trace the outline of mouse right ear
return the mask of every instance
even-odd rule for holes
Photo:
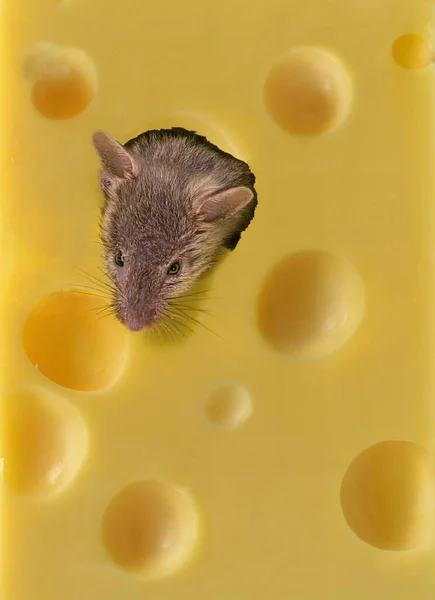
[[[122,179],[133,179],[137,174],[137,167],[133,158],[123,145],[102,131],[98,131],[93,134],[93,143],[103,166],[110,174]]]

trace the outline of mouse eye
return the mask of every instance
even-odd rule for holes
[[[169,267],[167,271],[167,274],[170,275],[175,275],[179,273],[180,269],[180,264],[178,261],[174,261]]]
[[[123,252],[119,251],[114,255],[114,260],[115,264],[119,267],[123,267],[124,266],[124,262],[122,253]]]

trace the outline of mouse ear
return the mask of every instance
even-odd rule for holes
[[[102,131],[98,131],[93,134],[93,144],[99,155],[102,164],[105,170],[109,171],[113,175],[122,179],[133,179],[137,173],[137,169],[133,158],[123,145],[112,138]]]
[[[253,200],[253,192],[247,187],[242,186],[233,188],[220,192],[208,197],[199,203],[198,214],[204,222],[215,222],[230,217],[234,215],[248,205]]]

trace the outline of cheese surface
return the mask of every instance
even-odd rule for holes
[[[0,158],[2,258],[0,308],[2,318],[0,455],[4,458],[0,500],[1,519],[0,596],[8,600],[349,600],[432,600],[435,595],[435,456],[434,83],[432,61],[434,4],[425,0],[280,0],[160,1],[122,0],[5,0],[2,7],[2,77]],[[147,129],[176,126],[195,130],[226,151],[246,161],[256,175],[259,204],[253,222],[198,295],[198,307],[183,338],[175,344],[128,332],[105,309],[109,291],[100,268],[98,159],[91,142],[92,132],[101,128],[123,143]]]

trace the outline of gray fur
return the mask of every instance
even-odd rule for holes
[[[107,272],[116,285],[114,311],[119,320],[132,330],[139,330],[153,326],[161,319],[170,300],[182,296],[206,273],[215,265],[224,249],[234,250],[242,233],[251,222],[257,203],[254,176],[247,164],[222,151],[198,134],[179,128],[166,130],[154,130],[146,132],[129,141],[123,146],[102,132],[94,133],[94,143],[102,162],[100,185],[105,197],[101,223],[101,235]],[[172,276],[166,273],[173,261],[180,261],[180,273]],[[113,260],[117,252],[123,252],[124,267],[118,267]]]

